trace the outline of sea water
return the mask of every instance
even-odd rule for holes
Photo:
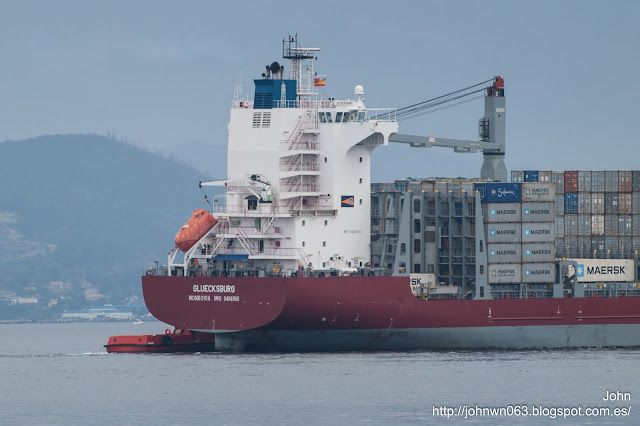
[[[0,324],[0,424],[239,424],[505,424],[569,423],[574,424],[640,424],[640,349],[604,349],[505,351],[446,351],[259,354],[211,353],[183,354],[107,354],[103,346],[110,335],[163,333],[167,326],[159,322],[147,322],[141,326],[125,323]]]

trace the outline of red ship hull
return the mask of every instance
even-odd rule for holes
[[[182,277],[144,276],[143,291],[148,308],[155,317],[176,327],[216,334],[216,349],[269,351],[308,350],[389,350],[472,348],[524,348],[614,346],[640,346],[640,297],[470,300],[419,300],[411,294],[407,277],[251,278]]]
[[[210,352],[215,350],[215,335],[208,333],[192,333],[187,331],[181,334],[171,333],[168,329],[165,334],[147,335],[133,335],[111,336],[105,347],[108,353],[164,353],[187,352]]]

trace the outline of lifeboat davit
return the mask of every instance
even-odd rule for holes
[[[175,243],[183,252],[187,252],[195,244],[218,222],[211,214],[204,209],[196,209],[187,223],[180,229],[175,238]]]

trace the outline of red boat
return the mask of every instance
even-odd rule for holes
[[[108,353],[163,353],[186,352],[211,352],[215,350],[215,337],[213,334],[192,332],[188,330],[175,329],[172,333],[170,329],[167,329],[164,334],[148,335],[134,335],[112,336],[109,339],[108,344],[104,345]]]

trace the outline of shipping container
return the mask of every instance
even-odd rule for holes
[[[618,215],[618,235],[621,237],[632,237],[632,215]]]
[[[632,194],[632,214],[640,214],[640,193],[635,192],[633,193]]]
[[[617,193],[619,189],[619,176],[618,171],[605,171],[605,192],[613,192]]]
[[[632,192],[632,171],[621,171],[618,173],[619,181],[618,188],[618,192],[624,193],[628,193]]]
[[[528,170],[530,171],[524,171],[524,182],[538,182],[538,171]]]
[[[624,259],[625,258],[631,258],[633,255],[632,241],[632,237],[619,237],[619,244],[620,258]]]
[[[541,242],[553,242],[555,238],[555,234],[554,229],[555,224],[552,222],[548,222],[544,223],[524,223],[522,226],[522,243]]]
[[[593,214],[603,214],[605,213],[604,202],[604,197],[605,197],[603,192],[602,192],[597,193],[595,192],[591,194],[592,205],[591,210],[592,215]]]
[[[553,202],[524,202],[521,204],[522,208],[522,222],[553,222],[555,214]]]
[[[591,172],[589,171],[578,171],[578,192],[591,192]]]
[[[578,244],[577,236],[565,236],[564,240],[565,248],[564,252],[566,257],[578,257],[579,255]]]
[[[525,264],[522,264],[522,281],[526,283],[552,283],[556,282],[556,267],[555,263],[529,263]]]
[[[516,183],[474,183],[474,189],[480,193],[481,201],[487,203],[513,203],[522,201],[522,184]]]
[[[538,171],[538,182],[545,183],[552,183],[551,178],[551,171]]]
[[[578,193],[564,193],[564,210],[565,214],[578,214]]]
[[[552,171],[551,174],[551,181],[554,185],[555,186],[556,194],[560,194],[564,193],[564,172],[562,171]]]
[[[629,215],[633,213],[632,204],[632,193],[619,193],[618,209],[618,213],[621,214]]]
[[[596,237],[592,235],[591,242],[591,248],[592,256],[595,257],[599,257],[598,254],[602,254],[606,253],[605,250],[605,237],[601,236]]]
[[[564,171],[564,193],[578,192],[578,171]]]
[[[488,263],[520,263],[522,259],[522,255],[521,244],[517,243],[505,243],[501,244],[487,244]]]
[[[522,185],[522,201],[527,202],[553,202],[555,199],[555,189],[553,183],[526,183]]]
[[[619,247],[619,241],[617,236],[605,236],[605,251],[608,257],[613,258],[617,258],[619,255],[618,251]]]
[[[555,243],[532,243],[530,244],[522,244],[522,257],[521,261],[524,263],[545,262],[553,262],[555,259]]]
[[[521,203],[488,203],[483,205],[483,212],[485,223],[496,223],[521,222]]]
[[[640,171],[632,171],[632,192],[637,193],[635,192],[640,192]]]
[[[565,234],[565,230],[564,226],[565,220],[564,216],[556,216],[555,219],[555,233],[556,237],[563,237]]]
[[[487,276],[489,284],[502,284],[521,283],[521,264],[488,264],[488,272]]]
[[[605,216],[603,215],[592,215],[591,217],[592,221],[592,225],[591,234],[597,236],[604,236],[605,234]]]
[[[521,223],[495,223],[486,225],[486,239],[487,243],[519,243],[521,240]]]
[[[524,180],[524,171],[512,171],[511,174],[511,182],[514,183],[522,183]]]
[[[619,207],[619,195],[617,192],[613,193],[607,193],[607,191],[604,195],[604,201],[605,211],[604,209],[605,214],[618,214],[619,212],[618,205]]]
[[[563,215],[564,213],[564,197],[565,197],[564,193],[560,193],[562,194],[556,194],[555,199],[555,212],[556,216]]]
[[[591,215],[584,215],[580,214],[582,215],[578,215],[578,236],[590,236],[592,231],[592,219]]]
[[[640,215],[633,215],[632,218],[632,236],[635,237],[640,237]]]
[[[556,254],[555,252],[556,257],[565,257],[565,249],[564,238],[556,238],[555,241],[555,248]]]
[[[605,236],[609,237],[618,236],[618,215],[605,215]]]
[[[577,258],[569,260],[575,260],[578,265],[578,270],[576,274],[579,282],[633,282],[635,278],[633,260],[625,259],[581,259]]]
[[[603,171],[592,171],[591,173],[592,181],[591,185],[592,189],[592,192],[605,192],[605,172]]]
[[[448,183],[439,181],[440,182],[435,182],[434,186],[434,190],[435,192],[446,193],[448,192]],[[481,185],[483,184],[478,184]]]
[[[639,253],[640,253],[640,238],[634,236],[632,239],[632,252],[634,256]]]
[[[427,193],[433,193],[435,188],[435,182],[431,181],[424,181],[420,183],[421,189],[421,191]]]
[[[577,243],[578,251],[578,255],[581,257],[590,257],[591,255],[591,237],[589,236],[579,236],[578,239]]]
[[[566,214],[564,217],[564,236],[578,236],[578,215],[574,214]]]
[[[592,200],[591,193],[585,192],[582,192],[578,193],[578,214],[591,214],[591,206]]]

